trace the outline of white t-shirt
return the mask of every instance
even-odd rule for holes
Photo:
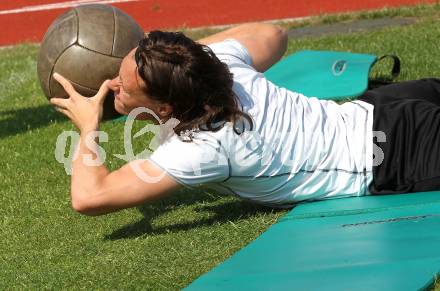
[[[226,193],[230,193],[255,202],[273,206],[288,206],[300,201],[350,196],[368,195],[367,187],[372,180],[373,140],[372,133],[373,105],[360,101],[348,102],[340,105],[332,101],[327,101],[310,98],[274,85],[252,67],[252,61],[247,49],[236,40],[229,39],[222,42],[209,45],[218,58],[227,64],[234,78],[233,90],[237,94],[242,110],[250,115],[254,122],[254,129],[239,135],[233,131],[231,123],[227,123],[222,129],[216,132],[201,131],[194,133],[193,142],[186,142],[176,135],[171,136],[156,149],[149,159],[182,184],[188,186],[203,185]]]

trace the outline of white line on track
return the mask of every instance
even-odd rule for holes
[[[29,6],[25,6],[20,8],[7,10],[0,10],[0,15],[9,14],[15,14],[20,13],[40,11],[57,9],[74,7],[85,4],[108,4],[115,3],[134,2],[138,2],[143,0],[78,0],[74,1],[60,2],[57,3],[37,5]]]

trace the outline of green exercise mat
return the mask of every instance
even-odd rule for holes
[[[421,193],[380,196],[370,196],[327,200],[302,204],[293,209],[254,241],[208,273],[195,280],[186,290],[352,290],[417,290],[429,287],[440,268],[440,192],[425,192]]]
[[[378,59],[376,55],[344,52],[303,50],[295,53],[281,60],[264,73],[267,79],[271,80],[275,84],[293,91],[301,93],[309,97],[317,97],[321,99],[341,99],[349,97],[357,97],[367,90],[370,70]]]

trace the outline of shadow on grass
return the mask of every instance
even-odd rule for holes
[[[144,215],[144,218],[132,224],[123,227],[106,236],[104,240],[113,240],[134,238],[145,235],[156,235],[173,232],[185,231],[200,227],[213,225],[215,223],[227,223],[253,216],[258,213],[264,212],[271,213],[279,210],[255,204],[242,200],[229,201],[219,204],[214,203],[222,198],[222,196],[209,194],[200,192],[184,193],[186,195],[176,195],[176,197],[167,199],[153,204],[145,205],[138,207],[139,211]],[[193,209],[197,212],[202,212],[211,214],[209,218],[203,218],[195,221],[179,223],[157,227],[152,226],[151,221],[156,217],[168,211],[170,211],[176,206],[181,206],[194,204],[198,202],[204,202]]]
[[[44,105],[36,107],[24,108],[13,110],[0,111],[0,138],[11,136],[25,132],[30,130],[35,129],[46,126],[53,121],[66,121],[67,119],[53,109],[53,106],[49,105]]]

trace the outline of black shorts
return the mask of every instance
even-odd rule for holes
[[[374,105],[373,131],[385,132],[386,142],[373,141],[375,145],[374,156],[381,155],[380,149],[383,153],[383,161],[378,165],[373,166],[373,180],[369,187],[369,191],[373,194],[388,194],[440,190],[440,79],[422,79],[383,86],[366,92],[358,99]]]

